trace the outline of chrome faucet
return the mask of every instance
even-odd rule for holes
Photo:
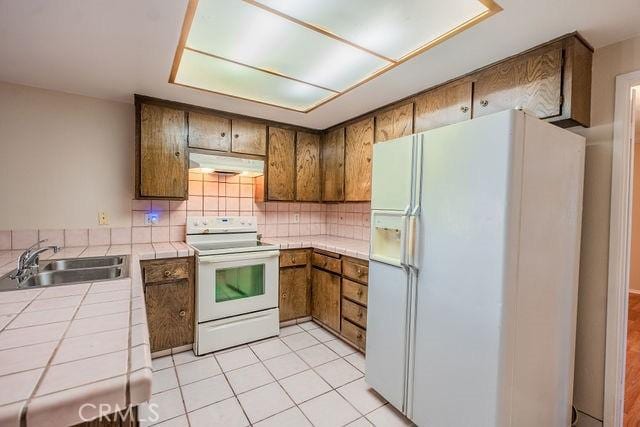
[[[18,258],[18,267],[16,273],[10,276],[13,279],[22,279],[25,275],[27,273],[38,267],[39,259],[40,254],[48,250],[53,250],[55,254],[60,251],[60,246],[54,245],[48,246],[34,250],[39,245],[47,241],[47,239],[42,239],[25,250]]]

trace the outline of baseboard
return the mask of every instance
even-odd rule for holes
[[[640,295],[640,290],[637,290],[629,289],[629,293],[632,294],[636,294]]]

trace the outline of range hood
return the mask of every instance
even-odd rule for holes
[[[250,159],[209,154],[195,153],[189,153],[190,169],[206,173],[217,173],[231,175],[239,175],[250,177],[254,177],[263,175],[264,167],[264,160]]]

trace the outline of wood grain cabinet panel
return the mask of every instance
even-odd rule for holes
[[[345,201],[369,201],[371,198],[371,171],[372,149],[374,138],[374,122],[373,118],[368,118],[346,127],[345,146],[345,161],[344,159],[345,170],[344,187]]]
[[[465,81],[461,83],[457,82],[443,86],[427,92],[419,96],[415,100],[415,133],[417,133],[436,128],[471,119],[472,113],[472,81]]]
[[[317,202],[321,200],[320,171],[320,135],[302,132],[297,132],[296,153],[296,200],[300,201]]]
[[[340,274],[341,272],[341,259],[336,257],[329,256],[315,252],[312,252],[312,265],[335,273]]]
[[[357,283],[343,277],[342,286],[342,290],[343,296],[353,301],[366,306],[368,299],[368,287],[364,285]]]
[[[342,325],[341,334],[349,341],[353,343],[357,347],[363,351],[365,350],[366,346],[366,331],[362,328],[356,325],[343,317],[342,321]]]
[[[345,128],[339,128],[326,133],[322,146],[322,200],[332,202],[344,200],[344,167],[345,145]]]
[[[189,112],[188,120],[189,136],[188,146],[192,148],[197,148],[221,151],[227,152],[230,151],[231,131],[231,122],[229,119],[220,117],[213,115],[194,112]]]
[[[192,257],[183,259],[142,261],[141,265],[144,272],[151,271],[183,271],[182,268],[172,270],[172,266],[183,265],[186,261],[188,268],[188,277],[176,279],[171,276],[164,281],[145,284],[144,291],[151,347],[151,352],[159,351],[187,345],[194,342],[194,317],[195,313],[194,276],[194,261]]]
[[[521,107],[533,112],[538,118],[549,118],[561,115],[562,93],[562,48],[559,43],[549,48],[533,52],[499,64],[478,73],[474,88],[474,97],[473,116],[478,117],[507,109]]]
[[[179,199],[186,200],[188,188],[187,124],[186,112],[174,109],[150,104],[141,104],[139,114],[137,154],[138,162],[136,172],[137,190],[137,198]]]
[[[351,258],[344,257],[342,262],[343,276],[353,280],[364,284],[368,283],[368,262],[359,259]]]
[[[375,118],[375,142],[382,142],[413,134],[413,103],[401,105],[389,110],[378,113]]]
[[[290,267],[295,266],[306,266],[309,262],[309,250],[305,249],[301,249],[299,250],[281,250],[280,254],[279,263],[280,268]]]
[[[339,332],[340,330],[340,304],[341,300],[340,289],[340,276],[312,267],[312,317],[316,319],[329,328]]]
[[[280,269],[280,296],[279,301],[280,321],[285,321],[308,316],[311,314],[311,290],[309,277],[309,269],[305,266],[300,267],[284,268]]]
[[[342,303],[342,316],[347,319],[359,326],[366,329],[367,315],[367,308],[360,305],[352,302],[345,298],[343,298]]]
[[[269,200],[289,201],[293,201],[295,196],[295,132],[291,130],[273,127],[269,127],[269,133],[268,156],[267,179],[267,196]]]
[[[267,132],[266,125],[262,123],[258,123],[241,119],[233,119],[231,124],[232,126],[231,151],[235,153],[265,156],[267,151]]]

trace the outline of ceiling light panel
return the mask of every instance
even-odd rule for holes
[[[501,10],[492,0],[243,0],[189,0],[182,31],[169,81],[177,84],[303,112],[307,112],[345,93]]]
[[[186,44],[187,47],[280,74],[311,84],[337,92],[344,90],[389,64],[389,62],[339,41],[325,36],[313,30],[297,24],[253,5],[237,0],[200,0],[196,12]]]
[[[256,0],[255,2],[287,15],[297,20],[303,21],[334,34],[357,45],[397,61],[444,35],[459,26],[489,11],[489,7],[479,0],[295,0]]]
[[[190,87],[202,89],[296,110],[302,111],[336,94],[330,91],[289,79],[267,73],[248,67],[193,51],[185,48],[175,80],[175,83]]]

